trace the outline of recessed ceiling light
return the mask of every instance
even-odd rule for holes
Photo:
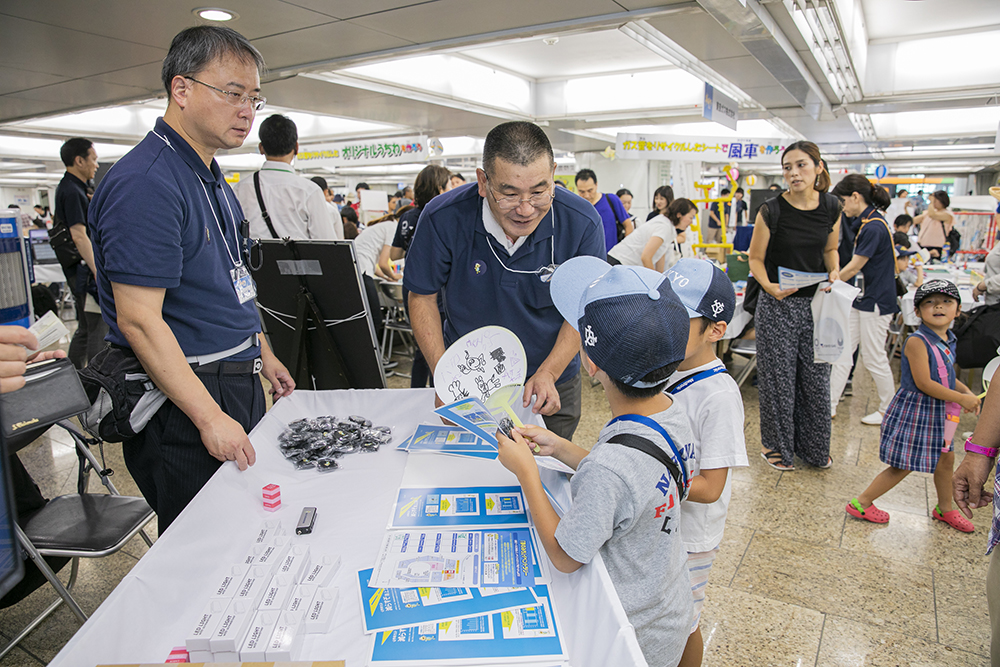
[[[206,20],[222,22],[238,19],[239,15],[234,11],[218,8],[199,8],[192,10],[196,15]]]

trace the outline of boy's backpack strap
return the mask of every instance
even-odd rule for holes
[[[611,438],[606,442],[617,444],[640,451],[656,459],[667,468],[678,490],[680,499],[683,500],[687,493],[682,473],[678,465],[661,449],[655,445],[652,441],[637,435],[629,433],[620,433]]]

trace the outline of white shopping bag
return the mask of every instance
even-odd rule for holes
[[[851,364],[853,352],[851,348],[850,315],[852,304],[861,290],[841,281],[836,281],[829,293],[820,288],[813,297],[812,304],[814,338],[814,359],[816,363]]]

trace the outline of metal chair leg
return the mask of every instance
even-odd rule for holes
[[[20,545],[29,555],[39,569],[82,623],[86,621],[88,617],[83,611],[67,589],[58,578],[38,551],[27,538],[20,526],[15,526]],[[73,558],[71,573],[69,584],[70,588],[74,584],[78,570],[78,558]]]

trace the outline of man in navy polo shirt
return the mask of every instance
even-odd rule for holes
[[[485,140],[482,169],[477,169],[477,184],[468,184],[434,198],[423,211],[407,257],[404,285],[408,291],[411,323],[420,348],[432,371],[448,345],[470,331],[486,325],[502,325],[517,334],[525,349],[528,367],[523,399],[524,407],[535,397],[534,412],[545,416],[546,427],[569,440],[580,419],[579,337],[554,306],[547,281],[555,266],[579,255],[606,256],[602,222],[592,204],[554,184],[555,158],[546,134],[535,124],[515,120],[493,128]],[[438,310],[437,293],[444,294],[444,323]]]
[[[168,94],[168,107],[151,132],[110,170],[97,189],[89,211],[102,313],[110,328],[109,340],[124,354],[134,353],[168,400],[138,435],[124,443],[125,462],[144,496],[157,513],[161,534],[223,462],[232,459],[242,471],[255,462],[255,453],[247,434],[265,413],[265,400],[257,371],[270,380],[275,398],[290,394],[295,383],[265,342],[254,303],[255,287],[246,269],[245,241],[239,229],[244,214],[213,156],[217,150],[240,147],[249,132],[256,112],[263,106],[258,75],[265,65],[258,51],[242,36],[229,28],[204,26],[186,29],[175,37],[163,64],[162,79]]]

